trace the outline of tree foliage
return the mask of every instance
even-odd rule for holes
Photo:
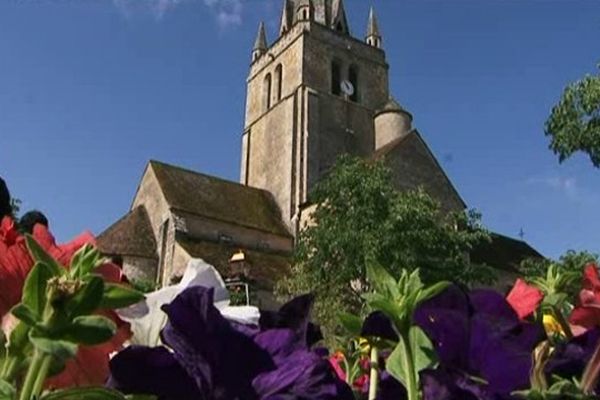
[[[292,273],[278,284],[278,293],[285,297],[301,292],[312,291],[316,296],[315,314],[327,331],[338,319],[334,317],[339,311],[360,312],[362,305],[361,295],[368,289],[365,277],[367,264],[373,261],[385,266],[394,277],[398,278],[403,270],[413,270],[420,267],[423,280],[428,284],[441,280],[450,280],[468,284],[476,282],[491,282],[494,276],[488,268],[471,266],[466,255],[475,244],[483,240],[489,240],[489,235],[479,226],[479,216],[475,213],[457,213],[443,216],[439,204],[422,190],[402,192],[397,191],[392,187],[390,171],[380,162],[371,162],[348,156],[342,156],[331,171],[312,191],[310,201],[316,207],[312,215],[313,223],[302,230],[296,247],[294,264]]]
[[[560,163],[579,151],[587,154],[595,167],[600,167],[600,75],[589,75],[568,86],[565,90],[559,103],[554,107],[550,116],[546,123],[545,135],[551,138],[550,148],[559,158]]]

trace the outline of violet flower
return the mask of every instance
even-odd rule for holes
[[[338,379],[327,361],[308,348],[303,327],[308,326],[308,312],[304,313],[306,320],[292,328],[259,329],[240,325],[226,320],[213,303],[213,290],[196,286],[187,289],[175,298],[173,302],[163,308],[169,320],[162,332],[162,341],[169,347],[150,347],[133,346],[117,354],[111,361],[111,377],[108,385],[125,393],[155,394],[162,400],[198,399],[223,400],[265,400],[286,399],[305,400],[353,399],[351,390],[344,382]],[[305,304],[310,308],[312,301]]]
[[[542,325],[520,321],[516,313],[500,294],[490,290],[476,290],[466,293],[456,286],[451,286],[439,295],[422,303],[414,313],[414,322],[423,329],[432,341],[440,361],[440,371],[425,373],[424,392],[429,384],[442,382],[446,388],[452,381],[455,389],[460,389],[467,384],[463,381],[465,376],[472,376],[480,378],[487,382],[484,386],[485,391],[473,392],[474,398],[485,399],[489,393],[502,397],[507,396],[513,391],[527,388],[529,384],[529,374],[532,364],[531,354],[536,345],[546,337]],[[463,398],[454,396],[447,399]],[[456,375],[447,371],[457,371]]]

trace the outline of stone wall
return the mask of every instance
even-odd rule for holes
[[[139,257],[124,256],[123,259],[123,271],[129,280],[147,281],[152,282],[157,282],[157,260]]]

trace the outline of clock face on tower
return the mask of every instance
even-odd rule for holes
[[[352,96],[354,94],[354,90],[355,90],[353,85],[350,81],[346,80],[343,80],[340,85],[342,93],[343,93],[348,96]]]

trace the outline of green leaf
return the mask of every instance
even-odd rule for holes
[[[435,352],[431,342],[422,329],[416,326],[411,326],[408,337],[408,343],[406,343],[404,338],[400,336],[400,341],[389,357],[386,363],[386,370],[406,387],[408,374],[408,363],[411,363],[414,367],[417,380],[419,371],[433,366],[436,362]],[[406,350],[408,346],[412,355],[412,359],[408,358]]]
[[[39,332],[31,331],[29,334],[29,338],[32,344],[39,350],[44,353],[49,354],[62,360],[65,360],[75,356],[78,347],[77,344],[63,340],[57,340],[42,336]]]
[[[424,301],[436,296],[447,288],[451,282],[443,281],[434,284],[424,289],[420,292],[416,302],[416,306],[417,305]]]
[[[16,390],[13,385],[1,379],[0,380],[0,400],[11,400],[16,399]]]
[[[99,387],[87,387],[85,388],[73,388],[51,392],[42,396],[39,400],[124,400],[130,398],[115,390]],[[152,397],[147,398],[151,399]]]
[[[54,276],[52,270],[45,264],[41,262],[37,262],[29,273],[24,284],[22,298],[22,303],[28,307],[34,313],[41,318],[47,301],[46,290],[48,280]]]
[[[11,313],[20,320],[24,323],[30,326],[37,326],[41,320],[41,316],[37,314],[26,305],[22,303],[19,303],[11,309]]]
[[[66,313],[72,318],[91,313],[99,308],[102,300],[105,284],[101,277],[97,276],[92,276],[75,294],[72,298],[67,301],[65,308]]]
[[[366,271],[367,279],[375,290],[375,291],[393,298],[398,295],[397,281],[376,261],[370,260],[366,267]]]
[[[70,326],[62,333],[61,338],[76,343],[87,345],[96,345],[107,341],[116,333],[116,325],[109,319],[105,317],[96,315],[92,315],[90,316],[83,316],[75,318]]]
[[[101,308],[112,309],[123,308],[139,302],[145,298],[144,294],[132,288],[123,285],[106,283],[104,288],[104,292],[100,306]]]
[[[360,336],[362,328],[362,319],[358,316],[353,314],[345,313],[339,313],[339,319],[342,326],[352,337],[356,337]]]
[[[26,237],[26,243],[29,250],[32,256],[35,261],[40,262],[47,265],[50,269],[54,277],[55,276],[60,276],[65,273],[65,269],[40,246],[37,242],[31,235],[27,234]]]
[[[81,278],[88,274],[92,272],[97,265],[99,260],[100,260],[101,256],[98,250],[90,244],[86,244],[75,253],[71,261],[71,265],[70,272],[71,276],[75,278]]]
[[[19,322],[14,329],[10,332],[7,348],[7,352],[9,356],[24,356],[24,349],[28,346],[29,342],[28,337],[31,327],[23,322]]]

